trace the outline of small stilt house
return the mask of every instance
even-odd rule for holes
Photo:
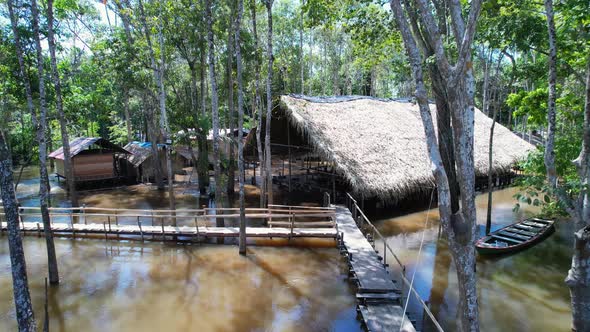
[[[154,161],[151,142],[140,142],[134,141],[127,144],[124,148],[131,153],[129,158],[129,162],[134,168],[137,179],[141,182],[149,182],[153,180],[155,175],[155,166],[154,162],[160,162],[163,172],[164,177],[166,173],[165,151],[158,146],[158,158]]]
[[[73,139],[70,143],[70,153],[72,161],[74,181],[77,183],[83,182],[103,180],[109,180],[125,178],[129,175],[126,159],[130,153],[126,150],[117,145],[99,137],[82,137]],[[49,154],[50,158],[54,159],[56,167],[56,173],[58,177],[66,178],[64,163],[64,157],[63,147],[61,147]]]
[[[273,167],[279,169],[275,182],[290,188],[332,192],[347,191],[364,198],[373,198],[383,202],[395,203],[409,198],[429,196],[435,186],[423,128],[418,106],[409,100],[386,100],[357,96],[316,98],[297,95],[283,95],[280,101],[280,110],[274,117],[272,127],[273,155],[278,155],[284,160],[275,162]],[[534,147],[497,122],[494,130],[493,151],[493,176],[510,173],[516,162],[525,158]],[[482,177],[487,175],[490,131],[492,120],[476,108],[475,113],[475,132],[474,153],[476,176]],[[432,113],[436,117],[435,105],[431,105]]]

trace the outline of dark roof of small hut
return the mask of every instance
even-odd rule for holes
[[[300,96],[281,96],[281,107],[286,113],[291,121],[308,139],[317,152],[327,160],[333,161],[339,171],[348,181],[355,192],[389,201],[396,201],[405,196],[414,192],[429,192],[434,184],[431,164],[428,156],[424,130],[417,105],[407,100],[386,100],[367,97],[338,97],[324,98]],[[497,122],[494,133],[493,167],[496,172],[508,171],[516,161],[524,158],[534,147]],[[474,154],[476,173],[482,175],[487,173],[488,167],[489,136],[492,120],[476,108],[475,113],[475,131]],[[433,118],[437,114],[433,111]]]
[[[124,148],[132,153],[131,154],[128,159],[128,160],[134,167],[138,167],[147,159],[152,155],[151,144],[150,142],[140,142],[134,141],[127,144]]]
[[[192,162],[192,157],[188,147],[184,146],[177,146],[179,147],[175,147],[176,152],[185,159],[187,160],[191,160]],[[198,158],[197,153],[197,152],[194,148],[192,151],[193,156],[197,159]]]
[[[71,157],[73,157],[85,150],[89,147],[93,145],[97,145],[105,149],[111,150],[117,152],[129,154],[130,152],[123,148],[105,139],[98,137],[80,137],[73,139],[70,143],[70,153]],[[64,160],[63,146],[49,154],[49,157],[55,159]]]

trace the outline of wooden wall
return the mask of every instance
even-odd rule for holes
[[[110,153],[106,153],[104,154],[79,154],[73,158],[74,163],[74,176],[78,182],[79,181],[106,178],[111,178],[115,176],[114,167],[114,156]]]

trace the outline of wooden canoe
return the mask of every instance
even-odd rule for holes
[[[483,255],[496,255],[512,253],[528,248],[540,242],[552,234],[555,230],[553,220],[548,220],[536,218],[531,218],[505,227],[495,231],[479,239],[476,243],[476,248],[479,253]]]

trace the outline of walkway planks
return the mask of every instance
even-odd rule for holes
[[[181,226],[146,226],[126,225],[110,225],[94,223],[88,224],[74,224],[58,223],[52,223],[52,230],[54,234],[73,234],[77,235],[88,234],[123,235],[148,236],[209,237],[239,237],[239,227],[217,227],[201,226],[197,227]],[[263,227],[248,227],[246,230],[247,237],[270,238],[336,238],[338,232],[333,228],[295,228],[275,227],[271,228]],[[34,222],[24,222],[19,224],[21,229],[28,235],[36,235],[43,230],[43,224]],[[3,221],[0,228],[3,232],[7,230],[7,223]]]
[[[357,226],[349,210],[342,206],[336,206],[336,218],[337,228],[341,236],[342,245],[348,254],[351,271],[357,280],[358,290],[357,299],[361,299],[365,302],[359,306],[360,312],[368,331],[393,331],[416,332],[408,317],[404,314],[399,295],[401,291],[391,279],[392,278],[382,264],[379,256]],[[404,323],[401,329],[402,318]]]

